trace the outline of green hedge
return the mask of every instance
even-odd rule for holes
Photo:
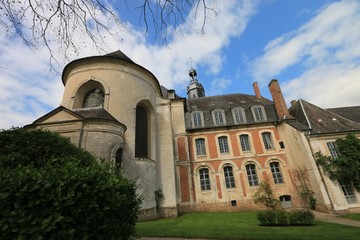
[[[61,145],[64,149],[65,154],[61,154],[57,149],[51,153],[56,144],[50,144],[46,147],[43,141],[57,142],[59,137],[55,134],[40,131],[29,131],[33,134],[40,134],[40,142],[35,138],[31,139],[45,147],[37,146],[35,149],[40,155],[30,153],[27,157],[22,151],[12,153],[12,149],[18,148],[18,144],[13,140],[22,135],[17,132],[25,130],[16,129],[16,137],[4,147],[0,145],[0,154],[3,154],[0,161],[0,239],[127,239],[135,234],[135,226],[141,201],[135,192],[135,183],[121,176],[109,166],[98,163],[92,155],[82,150],[78,151],[66,140],[60,139]],[[9,139],[10,132],[0,132],[0,143],[4,143],[4,135]],[[49,134],[44,138],[43,134]],[[30,151],[30,147],[24,146]],[[47,158],[41,156],[43,153]],[[30,133],[26,131],[26,136]],[[9,154],[4,154],[7,150]]]
[[[262,211],[257,213],[257,218],[260,223],[260,225],[267,226],[276,226],[299,225],[303,226],[308,225],[312,225],[314,220],[314,215],[311,211],[307,210],[295,210],[291,212],[287,212],[283,210],[269,210],[265,211]]]

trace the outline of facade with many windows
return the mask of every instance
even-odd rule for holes
[[[333,109],[334,115],[328,115],[330,111],[318,109],[301,99],[288,110],[276,80],[270,82],[269,87],[273,100],[262,97],[256,83],[254,83],[254,95],[244,94],[233,94],[207,97],[194,69],[189,72],[190,82],[187,88],[187,98],[178,97],[174,91],[161,86],[156,78],[150,71],[135,63],[120,51],[100,56],[94,56],[76,60],[68,64],[63,71],[62,80],[65,87],[63,98],[60,106],[32,123],[26,128],[40,128],[56,131],[68,138],[75,144],[120,167],[125,176],[135,180],[138,187],[137,191],[144,199],[140,215],[141,219],[177,216],[178,212],[195,211],[234,211],[263,208],[254,203],[254,195],[262,181],[269,182],[283,207],[303,207],[307,204],[301,197],[302,182],[296,173],[301,170],[307,171],[307,186],[313,193],[318,202],[318,208],[326,211],[335,210],[343,210],[359,207],[359,193],[354,190],[350,182],[333,183],[316,165],[313,156],[317,150],[336,158],[338,153],[334,141],[339,137],[344,137],[346,133],[360,131],[359,119],[345,120],[349,117],[340,115],[349,112],[342,109]],[[153,193],[161,189],[164,195],[158,206]]]

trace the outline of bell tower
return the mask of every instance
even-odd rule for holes
[[[188,98],[192,98],[205,97],[205,91],[201,83],[199,83],[196,77],[197,75],[197,73],[195,69],[191,68],[189,72],[190,79],[190,83],[187,88],[187,92]]]

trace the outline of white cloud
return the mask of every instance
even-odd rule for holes
[[[221,95],[223,94],[225,89],[226,89],[231,85],[232,81],[232,80],[225,78],[218,78],[213,80],[212,80],[211,84],[211,88],[209,93],[206,94],[209,95]]]
[[[280,78],[281,82],[287,82],[283,86],[283,91],[287,101],[298,98],[302,98],[321,106],[326,107],[332,107],[348,105],[358,105],[360,101],[360,96],[356,90],[360,87],[359,79],[360,75],[360,3],[357,1],[347,0],[330,4],[321,9],[315,17],[307,23],[297,29],[274,40],[265,47],[263,55],[253,61],[250,65],[251,73],[255,80],[264,85],[272,78]],[[281,79],[295,64],[299,64],[303,68],[303,72],[293,79]]]

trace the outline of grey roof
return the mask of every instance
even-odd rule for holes
[[[261,105],[264,107],[266,114],[268,120],[264,122],[275,122],[278,120],[273,103],[273,102],[265,98],[257,98],[253,95],[241,94],[228,94],[230,95],[225,95],[205,97],[193,98],[186,99],[186,123],[187,129],[192,129],[191,113],[195,111],[201,111],[204,116],[204,121],[203,128],[215,127],[212,118],[211,111],[217,109],[223,109],[225,113],[226,126],[235,126],[239,125],[234,122],[232,114],[231,109],[236,107],[240,107],[244,108],[246,117],[246,124],[251,124],[255,123],[251,110],[251,106],[256,105]]]
[[[355,122],[333,112],[319,107],[315,105],[303,100],[298,100],[294,105],[290,107],[289,111],[291,115],[295,117],[298,122],[305,126],[297,125],[291,125],[300,130],[304,130],[304,126],[308,127],[308,129],[311,129],[311,134],[319,134],[344,132],[355,131],[360,130],[360,124],[356,123]]]
[[[76,109],[72,110],[72,111],[85,119],[93,119],[106,120],[113,121],[119,123],[121,123],[120,122],[104,109],[101,107],[98,107],[94,108],[88,108]]]
[[[360,106],[350,106],[352,107],[348,107],[330,108],[325,110],[327,110],[343,117],[353,121],[357,123],[360,123]]]
[[[135,63],[132,60],[121,51],[119,50],[117,50],[117,51],[103,55],[105,56],[112,57],[127,61],[133,63]]]

